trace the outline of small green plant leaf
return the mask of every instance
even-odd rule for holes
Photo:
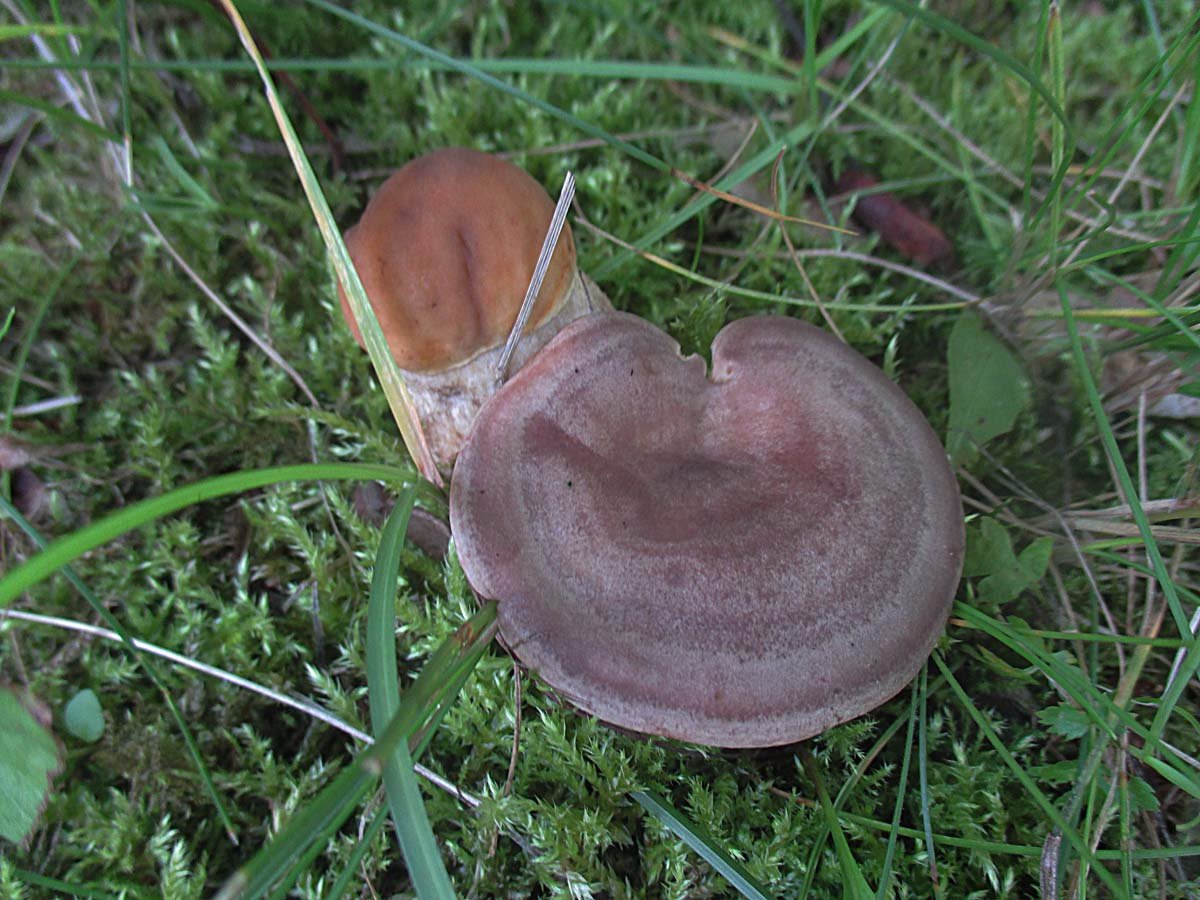
[[[1030,767],[1028,771],[1031,776],[1042,782],[1049,784],[1070,784],[1078,779],[1080,772],[1080,764],[1078,760],[1067,759],[1048,764]]]
[[[978,594],[981,605],[999,605],[1013,600],[1043,577],[1048,566],[1053,543],[1050,537],[1036,539],[1018,555],[1014,551],[1009,532],[996,520],[984,517],[968,529],[964,575],[968,577],[981,577],[978,587]]]
[[[1057,705],[1038,711],[1037,718],[1049,727],[1050,732],[1072,739],[1080,739],[1088,733],[1090,726],[1088,716],[1081,710],[1069,706]]]
[[[1160,804],[1154,790],[1149,783],[1140,777],[1131,775],[1127,781],[1130,798],[1134,812],[1159,812]]]
[[[948,352],[950,403],[947,449],[955,465],[969,464],[976,458],[979,448],[992,439],[1009,431],[1029,400],[1029,387],[1024,373],[1014,354],[996,337],[986,330],[979,315],[971,311],[964,311],[951,332]]]
[[[62,770],[63,756],[59,743],[48,727],[49,713],[41,703],[29,697],[22,697],[13,689],[0,687],[0,836],[15,843],[23,842],[33,829],[45,805],[53,778]]]
[[[65,728],[72,736],[89,743],[94,743],[102,737],[105,729],[105,722],[101,705],[95,693],[88,688],[76,693],[67,704],[63,712]]]

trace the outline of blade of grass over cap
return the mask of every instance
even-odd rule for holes
[[[222,475],[176,489],[166,494],[138,502],[52,542],[45,550],[10,571],[0,582],[0,608],[5,607],[23,592],[82,555],[141,526],[200,502],[281,482],[327,480],[379,480],[402,483],[413,479],[410,471],[393,466],[353,463],[324,463],[276,467]]]
[[[420,473],[436,486],[445,486],[431,454],[412,400],[358,276],[319,183],[277,93],[272,79],[254,40],[232,0],[219,0],[234,26],[247,53],[253,61],[263,83],[267,99],[332,261],[339,282],[343,285],[368,353],[406,446]]]
[[[702,857],[744,897],[754,900],[766,900],[771,894],[761,885],[708,834],[659,795],[648,791],[634,791],[630,795],[645,809],[653,815],[688,846]]]
[[[368,691],[372,724],[377,738],[381,737],[386,725],[399,711],[400,703],[395,642],[395,597],[398,587],[400,555],[415,497],[410,487],[400,494],[383,530],[376,557],[370,593],[367,626],[367,663]],[[413,886],[420,898],[451,897],[455,895],[438,849],[415,775],[407,743],[402,740],[384,763],[383,778],[391,813]]]
[[[518,341],[523,334],[534,303],[538,295],[555,249],[558,243],[575,190],[575,177],[569,170],[565,176],[563,185],[532,275],[517,316],[502,351],[497,367],[497,377],[499,381],[504,381],[510,360]]]

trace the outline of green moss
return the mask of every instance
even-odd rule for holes
[[[0,310],[17,310],[3,356],[32,341],[18,405],[78,393],[80,403],[14,422],[21,440],[69,451],[32,464],[52,501],[37,523],[50,537],[69,533],[123,505],[219,473],[312,459],[403,460],[385,399],[341,321],[321,242],[253,73],[200,63],[179,70],[130,72],[135,192],[121,190],[100,141],[61,118],[42,121],[18,156],[0,215]],[[1187,101],[1150,132],[1192,67],[1179,65],[1161,85],[1134,92],[1161,54],[1146,8],[1168,44],[1192,21],[1189,3],[1063,10],[1066,104],[1079,168],[1115,147],[1089,197],[1106,199],[1137,154],[1137,176],[1107,212],[1077,195],[1062,231],[1027,216],[1022,186],[1050,192],[1050,115],[1018,75],[945,32],[889,14],[843,56],[842,95],[867,78],[853,106],[817,134],[792,142],[782,160],[791,214],[808,215],[800,200],[857,161],[952,237],[959,262],[935,275],[988,301],[992,324],[1028,367],[1036,403],[973,464],[964,494],[1006,524],[1018,552],[1042,529],[1058,534],[1048,580],[985,612],[1051,629],[1140,626],[1147,588],[1109,558],[1075,552],[1050,513],[1119,503],[1062,325],[1037,332],[1022,315],[1045,290],[1047,248],[1069,254],[1081,225],[1092,240],[1084,255],[1130,244],[1112,225],[1158,240],[1187,235],[1179,211],[1197,198],[1171,194]],[[574,711],[529,673],[521,676],[520,739],[511,785],[507,777],[516,721],[514,665],[498,644],[481,660],[422,761],[482,801],[476,811],[435,788],[425,798],[455,886],[480,896],[724,897],[729,886],[628,795],[641,787],[661,793],[781,896],[840,896],[842,875],[811,783],[789,749],[728,754],[624,736]],[[84,685],[100,694],[108,725],[97,745],[68,744],[68,769],[33,841],[0,859],[0,893],[39,896],[16,868],[126,896],[206,896],[354,756],[357,742],[306,716],[176,665],[162,667],[240,838],[232,845],[159,691],[120,646],[10,620],[0,626],[0,681],[24,681],[54,707]],[[147,641],[283,692],[311,696],[352,727],[365,728],[365,602],[379,530],[356,514],[351,487],[296,484],[195,507],[86,556],[78,574],[129,630]],[[454,55],[558,61],[555,71],[506,73],[502,79],[699,178],[714,178],[745,131],[743,116],[760,115],[742,162],[812,116],[806,92],[758,93],[732,83],[737,73],[788,74],[789,38],[772,5],[628,3],[354,5],[356,13]],[[335,173],[322,132],[286,88],[283,95],[340,223],[350,224],[384,171],[429,148],[457,143],[508,153],[553,190],[570,168],[586,218],[623,240],[637,240],[695,200],[694,189],[540,111],[308,6],[243,3],[249,23],[279,62],[351,57],[371,65],[293,71],[292,78],[346,145],[345,167]],[[872,887],[881,881],[901,769],[910,762],[892,871],[894,897],[931,897],[934,859],[942,896],[1029,896],[1037,891],[1046,816],[943,681],[930,675],[924,788],[915,747],[905,748],[909,694],[808,744],[839,807],[855,859]],[[769,310],[823,321],[807,303],[810,282],[848,342],[890,370],[940,431],[947,422],[946,340],[957,313],[919,310],[954,298],[936,285],[845,257],[790,259],[777,227],[754,213],[717,202],[652,244],[649,251],[703,277],[774,295],[766,302],[689,281],[576,225],[581,265],[590,272],[621,258],[602,285],[616,304],[666,327],[686,351],[704,354],[724,321]],[[1036,713],[1065,702],[1045,670],[995,639],[953,623],[940,652],[987,722],[1051,801],[1106,850],[1172,843],[1189,849],[1182,861],[1129,860],[1130,895],[1182,891],[1195,879],[1196,808],[1142,763],[1129,763],[1139,802],[1158,818],[1100,814],[1117,762],[1110,752],[1086,785],[1075,782],[1099,732],[1078,741],[1048,732]],[[460,569],[405,551],[396,638],[405,686],[475,606]],[[134,58],[243,61],[230,28],[185,4],[136,4]],[[1046,66],[1033,57],[1041,8],[979,1],[939,10],[1044,78]],[[1149,498],[1194,494],[1195,421],[1149,420],[1143,438]],[[1112,696],[1133,650],[1047,642],[1098,702]],[[716,65],[728,84],[581,76],[578,59]],[[379,799],[350,819],[298,883],[297,896],[322,896],[348,863]],[[144,209],[200,277],[296,369],[318,406],[205,297],[146,224]],[[386,895],[411,889],[389,829],[383,830],[352,879]],[[1174,648],[1156,648],[1147,657],[1130,714],[1148,726],[1170,671]],[[37,586],[21,606],[84,621],[91,612],[61,577]],[[75,8],[97,58],[117,59],[112,2]],[[794,228],[796,243],[906,261],[877,236],[837,237]],[[3,69],[0,86],[61,102],[59,83],[46,70]],[[825,46],[875,7],[824,3],[818,45]],[[1171,246],[1096,262],[1111,274],[1151,273],[1162,268]],[[108,127],[120,127],[121,81],[109,68],[92,74]],[[1094,376],[1121,335],[1082,323],[1082,338]],[[1107,302],[1093,270],[1062,275],[1079,307]],[[1126,464],[1135,470],[1139,445],[1128,409],[1112,413]],[[57,271],[66,273],[40,331],[29,336],[30,313]],[[913,101],[915,94],[1018,181],[1012,184]],[[1195,744],[1193,720],[1177,710],[1164,739],[1185,749]],[[5,524],[5,562],[27,557],[31,546]],[[1192,347],[1170,345],[1193,384]],[[770,163],[745,186],[762,196]],[[1078,872],[1075,852],[1063,859],[1065,883]],[[958,599],[974,603],[978,585],[968,578]],[[12,41],[5,54],[32,56],[31,46]],[[897,37],[884,71],[867,75]],[[929,808],[933,851],[920,834]]]

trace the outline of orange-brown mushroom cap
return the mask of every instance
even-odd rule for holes
[[[790,318],[767,316],[739,320],[723,329],[713,344],[711,377],[699,357],[681,358],[675,341],[637,317],[612,313],[587,316],[566,327],[483,408],[457,462],[451,489],[451,522],[458,553],[471,584],[483,596],[499,600],[499,631],[515,655],[580,708],[624,728],[722,747],[769,746],[801,740],[872,709],[898,692],[917,673],[944,627],[962,568],[963,524],[958,487],[939,440],[914,404],[872,363],[825,332]]]
[[[465,148],[447,148],[416,158],[392,175],[371,199],[359,223],[346,232],[347,248],[397,363],[403,369],[420,372],[447,369],[505,341],[516,318],[552,216],[554,204],[542,186],[517,165],[487,154]],[[526,330],[532,331],[550,315],[565,295],[575,272],[575,248],[568,225],[561,235]],[[343,291],[339,291],[344,316],[361,344],[361,338]]]

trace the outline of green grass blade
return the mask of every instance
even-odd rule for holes
[[[583,133],[599,139],[658,171],[670,172],[670,165],[633,144],[616,137],[607,131],[544,100],[509,84],[483,71],[472,63],[457,59],[435,50],[403,34],[325,0],[304,0],[308,4],[350,22],[367,31],[396,43],[425,58],[472,78],[568,124]]]
[[[443,483],[426,441],[411,397],[363,288],[319,183],[277,93],[273,82],[255,42],[232,0],[220,0],[247,53],[254,62],[263,84],[267,100],[315,218],[340,283],[345,290],[369,356],[407,449],[422,475],[440,487]]]
[[[119,142],[119,137],[114,132],[76,114],[70,110],[37,97],[3,88],[0,88],[0,101],[36,110],[52,120],[80,129],[104,141]]]
[[[794,95],[801,91],[801,83],[793,78],[704,65],[616,59],[586,60],[507,57],[494,59],[469,59],[437,56],[416,61],[391,58],[349,56],[341,57],[274,57],[263,62],[270,73],[337,72],[361,73],[375,71],[413,70],[415,74],[427,71],[459,71],[468,68],[487,75],[546,75],[579,78],[683,82],[691,84],[710,85],[763,93]],[[209,57],[130,60],[129,72],[184,72],[257,73],[252,61]],[[108,59],[65,59],[51,63],[31,56],[5,59],[5,67],[17,70],[61,69],[69,71],[106,72],[121,70],[119,61]],[[351,21],[357,19],[365,28],[375,23],[350,12]],[[570,116],[565,110],[555,107],[557,117]],[[505,91],[520,91],[509,85]]]
[[[34,36],[51,37],[63,37],[69,35],[83,35],[93,31],[90,27],[68,25],[59,23],[29,23],[31,24],[11,25],[13,24],[0,25],[0,41],[29,38]]]
[[[1193,206],[1185,223],[1173,240],[1161,242],[1163,246],[1175,245],[1164,266],[1162,274],[1155,288],[1155,296],[1164,299],[1177,288],[1187,273],[1193,267],[1200,252],[1200,201]]]
[[[351,765],[290,820],[274,839],[227,881],[217,896],[219,900],[262,897],[275,884],[295,869],[313,843],[325,837],[351,814],[356,804],[372,789],[396,750],[433,711],[413,701],[413,697],[436,696],[438,691],[416,690],[424,681],[446,682],[446,672],[457,673],[464,666],[473,667],[494,636],[495,604],[489,603],[447,638],[423,669],[420,676],[372,747],[360,754]],[[436,668],[432,664],[435,657],[441,662]]]
[[[906,797],[906,789],[912,754],[914,732],[918,714],[919,691],[915,682],[912,687],[907,729],[900,775],[896,790],[896,802],[894,808],[879,886],[876,895],[876,900],[885,900],[887,893],[897,841],[900,834],[900,822]]]
[[[119,74],[119,81],[121,100],[121,139],[124,151],[123,158],[128,169],[124,174],[127,188],[132,185],[132,168],[133,164],[132,151],[133,142],[132,133],[132,96],[130,76],[130,59],[129,30],[133,24],[129,16],[128,0],[117,0],[115,8],[120,63]]]
[[[369,756],[362,754],[354,764],[336,778],[293,816],[271,842],[257,854],[227,882],[216,895],[217,900],[254,900],[265,895],[275,883],[289,872],[321,834],[341,825],[377,781],[379,761],[375,758],[375,766],[369,771],[366,761]]]
[[[388,821],[388,811],[386,807],[381,807],[376,812],[360,839],[356,841],[354,848],[341,873],[324,895],[324,900],[338,900],[350,893],[352,884],[362,879],[359,868],[367,854],[371,849],[376,838]]]
[[[1190,198],[1195,199],[1200,182],[1200,103],[1194,98],[1188,106],[1182,140],[1180,141],[1174,178],[1175,182],[1174,189],[1176,197],[1182,200]],[[1200,85],[1200,55],[1196,56],[1193,65],[1192,85]]]
[[[11,431],[13,422],[12,418],[29,354],[44,321],[50,306],[55,300],[66,281],[77,265],[78,257],[71,260],[60,269],[50,288],[34,301],[36,305],[24,328],[19,347],[11,362],[12,369],[3,403],[3,428],[5,432]],[[5,331],[11,322],[12,315],[14,311],[10,311]]]
[[[956,23],[929,9],[906,0],[877,0],[877,2],[905,15],[910,16],[930,27],[966,45],[1011,72],[1024,81],[1043,99],[1051,113],[1063,125],[1065,142],[1073,147],[1074,139],[1070,123],[1061,105],[1050,88],[1043,82],[1033,70],[993,44],[968,31]]]
[[[1186,640],[1193,640],[1188,616],[1183,609],[1179,596],[1151,529],[1136,488],[1132,481],[1106,414],[1093,377],[1086,361],[1066,289],[1058,284],[1059,297],[1076,370],[1081,381],[1098,428],[1102,444],[1118,480],[1140,534],[1153,570],[1181,636]],[[1174,704],[1164,697],[1155,716],[1150,732],[1152,742],[1157,743],[1164,730]],[[1176,681],[1177,691],[1168,691],[1177,700],[1183,687]]]
[[[1089,268],[1088,273],[1108,283],[1117,285],[1133,294],[1167,321],[1168,325],[1164,325],[1139,338],[1119,344],[1116,349],[1126,349],[1143,344],[1157,336],[1177,334],[1200,350],[1200,336],[1195,329],[1196,321],[1185,321],[1174,308],[1165,306],[1154,296],[1140,289],[1137,285],[1126,279],[1098,268]],[[1194,314],[1188,318],[1197,319]]]
[[[815,786],[822,811],[826,821],[826,826],[833,840],[842,878],[843,897],[847,900],[869,900],[874,896],[849,846],[834,806],[831,800],[822,775],[807,747],[802,745],[799,752],[804,769]]]
[[[1005,745],[995,730],[973,702],[939,654],[935,652],[932,658],[962,706],[974,721],[985,737],[1050,823],[1056,826],[1075,853],[1085,860],[1114,897],[1125,897],[1119,882],[1107,869],[1099,864],[1094,855],[1077,831],[1069,824],[1058,809],[1038,787]]]
[[[413,771],[413,761],[406,743],[402,741],[384,764],[383,779],[393,820],[396,824],[398,836],[414,889],[420,898],[452,898],[456,896],[441,858],[416,777]]]
[[[281,482],[315,480],[380,480],[394,482],[412,481],[412,473],[406,469],[384,465],[352,463],[321,463],[276,467],[221,475],[136,503],[54,541],[41,553],[13,569],[0,582],[0,608],[5,607],[24,591],[40,582],[66,564],[118,537],[148,523],[200,502]]]
[[[135,643],[135,639],[70,566],[65,565],[62,573],[92,608],[121,639],[127,651],[144,669],[159,691],[185,743],[187,750],[228,836],[233,843],[237,843],[236,831],[232,819],[219,794],[193,734],[157,666]],[[0,510],[15,522],[42,551],[47,545],[43,536],[4,496],[0,495]]]
[[[1050,71],[1051,89],[1058,104],[1065,109],[1066,105],[1066,86],[1061,12],[1057,4],[1051,4],[1049,12],[1047,49]],[[1069,156],[1064,122],[1056,117],[1051,123],[1051,167],[1054,172],[1061,172]],[[1049,234],[1056,237],[1062,233],[1062,192],[1057,184],[1051,190],[1048,201],[1050,224]],[[1062,244],[1055,239],[1050,246],[1050,267],[1052,272],[1058,269],[1059,255],[1063,249]]]
[[[400,557],[415,497],[411,489],[405,488],[400,493],[382,532],[375,560],[367,617],[367,668],[370,714],[379,731],[398,712],[400,695],[395,648],[395,615],[394,598],[398,588]]]
[[[744,897],[754,900],[765,900],[771,895],[746,870],[720,847],[714,839],[658,795],[648,791],[635,791],[630,794],[642,807],[652,814],[688,846],[702,857]]]
[[[1025,658],[1042,672],[1049,682],[1060,687],[1106,740],[1117,740],[1120,736],[1115,726],[1119,725],[1141,739],[1142,744],[1134,744],[1125,751],[1148,765],[1154,753],[1171,753],[1124,705],[1129,697],[1110,697],[1107,691],[1096,689],[1077,669],[1067,666],[1057,655],[1041,651],[1027,639],[1028,631],[993,619],[965,604],[957,603],[954,612],[994,639]],[[1174,778],[1189,783],[1189,793],[1200,792],[1200,779],[1174,768]],[[1130,671],[1141,668],[1150,646],[1143,644],[1136,649],[1129,665]],[[1174,642],[1190,648],[1192,654],[1200,653],[1200,638],[1187,642]],[[1188,663],[1195,663],[1198,657],[1190,655],[1178,675],[1189,675]],[[1186,684],[1187,678],[1182,676],[1181,681]]]
[[[412,489],[405,489],[398,498],[384,528],[376,557],[370,595],[367,625],[367,672],[371,720],[378,738],[387,723],[396,715],[400,705],[395,646],[395,604],[401,551],[415,498]],[[413,762],[406,742],[400,742],[385,764],[383,778],[392,816],[414,889],[421,898],[455,897],[454,891],[441,858],[413,769]]]
[[[863,755],[850,774],[843,782],[832,802],[831,808],[835,816],[840,816],[844,807],[849,801],[856,787],[866,774],[868,767],[904,724],[904,719],[896,718],[880,735],[869,750]],[[826,839],[832,836],[831,821],[825,813],[814,838],[809,841],[810,847],[805,873],[805,877],[798,895],[799,900],[803,900],[810,896],[825,848]],[[801,754],[797,754],[796,759],[802,766]],[[897,803],[898,807],[902,804],[902,798],[898,797]]]
[[[118,900],[118,895],[111,893],[107,890],[45,876],[38,873],[14,867],[10,870],[18,879],[33,887],[44,888],[49,891],[77,898],[86,898],[86,900]]]
[[[1133,89],[1131,95],[1138,102],[1131,102],[1124,108],[1095,143],[1102,148],[1088,160],[1088,175],[1076,181],[1067,194],[1065,202],[1081,206],[1091,194],[1101,171],[1111,162],[1129,139],[1138,133],[1139,126],[1162,96],[1171,92],[1172,68],[1169,63],[1171,57],[1180,52],[1181,58],[1177,68],[1185,66],[1189,56],[1200,48],[1200,11],[1197,11],[1186,25],[1179,29],[1179,34],[1164,54],[1160,55]]]
[[[283,876],[275,882],[273,890],[267,895],[269,900],[282,900],[292,892],[296,884],[311,868],[325,850],[329,843],[351,817],[354,811],[353,806],[340,816],[331,816],[312,832],[305,847],[295,854]],[[363,796],[371,794],[369,789]]]

